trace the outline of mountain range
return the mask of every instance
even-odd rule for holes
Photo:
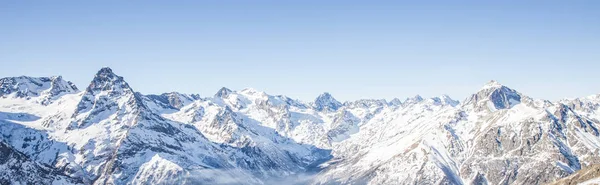
[[[554,182],[600,162],[600,94],[581,98],[552,101],[532,98],[492,80],[463,101],[456,101],[445,95],[429,98],[417,96],[399,100],[369,99],[341,102],[328,93],[321,94],[313,102],[305,102],[282,95],[271,95],[251,88],[235,91],[224,87],[210,96],[173,92],[154,95],[140,93],[131,88],[124,78],[106,67],[99,70],[85,89],[81,89],[61,77],[8,77],[0,79],[0,173],[0,184],[544,184]]]

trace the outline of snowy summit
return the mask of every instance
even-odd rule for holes
[[[417,96],[408,98],[403,102],[396,98],[388,102],[382,99],[369,99],[339,102],[330,93],[323,93],[310,103],[294,100],[283,95],[273,95],[250,88],[239,91],[223,88],[211,97],[173,92],[151,95],[136,92],[124,79],[107,67],[99,70],[82,93],[73,84],[58,77],[9,77],[0,79],[0,168],[0,184],[272,184],[276,183],[293,184],[536,184],[549,183],[588,167],[600,158],[597,152],[600,148],[600,99],[593,96],[555,102],[531,98],[493,80],[460,103],[446,95],[428,98]]]

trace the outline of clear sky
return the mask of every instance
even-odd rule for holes
[[[221,87],[225,86],[235,90],[251,87],[272,94],[281,94],[308,101],[325,91],[342,101],[363,98],[404,98],[418,94],[428,97],[446,94],[461,101],[488,81],[494,79],[529,96],[554,100],[566,97],[578,97],[600,93],[600,1],[422,1],[416,2],[385,1],[133,1],[4,1],[0,3],[0,76],[41,76],[60,75],[84,89],[102,66],[109,66],[135,89],[145,94],[175,91],[211,96]]]

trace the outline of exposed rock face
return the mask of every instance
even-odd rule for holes
[[[215,97],[219,97],[221,98],[226,97],[233,91],[225,87],[222,88],[213,96]]]
[[[0,184],[45,184],[78,183],[84,183],[66,176],[58,171],[35,162],[29,159],[26,155],[19,152],[3,141],[0,141],[0,171],[2,172],[0,175]]]
[[[600,183],[600,165],[596,164],[594,164],[580,170],[575,173],[572,174],[567,177],[554,181],[551,183],[548,184],[550,185],[568,185],[585,184],[589,184],[591,185]]]
[[[326,92],[317,97],[315,100],[314,105],[315,110],[320,111],[326,110],[327,111],[337,111],[342,105],[342,103],[341,103],[334,98],[333,97],[332,95]]]
[[[396,98],[392,99],[388,104],[390,106],[400,106],[402,103],[400,99]]]
[[[420,95],[415,95],[414,97],[408,98],[405,100],[403,104],[407,105],[414,104],[418,103],[424,100]]]
[[[332,123],[331,128],[327,133],[327,138],[329,141],[336,142],[342,141],[350,137],[350,135],[355,133],[359,131],[358,124],[359,124],[361,120],[356,117],[351,113],[347,111],[342,111],[337,114]]]
[[[507,109],[521,103],[521,94],[512,89],[502,85],[495,81],[491,81],[484,86],[478,93],[471,95],[463,104],[472,106],[475,110],[480,111],[486,110],[487,111],[494,111],[502,109]]]
[[[443,95],[439,97],[434,97],[430,99],[433,101],[435,102],[433,103],[445,105],[456,106],[461,102],[454,100],[447,95]]]
[[[322,94],[313,102],[307,103],[279,95],[275,96],[252,89],[237,91],[223,88],[210,98],[173,92],[156,95],[144,95],[134,91],[124,79],[108,68],[103,68],[96,75],[85,91],[80,93],[73,85],[59,78],[32,78],[28,77],[6,78],[2,80],[0,104],[0,167],[8,170],[5,176],[0,175],[0,183],[71,184],[296,184],[545,184],[584,170],[592,164],[600,163],[600,144],[599,119],[600,95],[556,102],[534,99],[493,81],[461,103],[446,96],[427,98],[416,96],[402,102],[397,99],[391,101],[366,99],[341,103],[327,93]]]
[[[137,116],[148,108],[146,106],[142,101],[140,95],[134,92],[129,85],[125,82],[123,78],[114,74],[110,68],[102,68],[96,75],[85,91],[81,100],[78,104],[75,112],[72,117],[77,118],[71,128],[76,127],[83,127],[88,126],[91,122],[95,122],[101,120],[106,119],[108,115],[118,114],[117,115],[116,119],[120,119],[125,115]],[[123,123],[123,121],[118,122]]]
[[[178,109],[179,109],[187,105],[196,100],[200,99],[199,95],[192,94],[192,95],[183,94],[175,92],[170,92],[172,93],[165,93],[158,96],[156,95],[148,95],[148,97],[152,97],[152,98],[173,108]]]
[[[595,113],[578,112],[562,104],[555,104],[540,100],[534,100],[496,82],[492,82],[457,107],[442,104],[440,99],[422,100],[418,97],[409,99],[402,104],[404,108],[393,111],[385,110],[360,127],[360,131],[334,147],[334,159],[327,163],[328,167],[318,175],[315,184],[341,183],[346,184],[476,184],[543,184],[565,176],[599,160],[597,129],[600,123],[584,115],[594,115]]]
[[[33,99],[37,102],[44,105],[50,104],[50,103],[64,94],[79,92],[77,88],[73,83],[63,80],[62,76],[46,77],[38,77],[40,78],[22,76],[20,77],[9,77],[0,79],[0,98],[4,98],[13,97],[18,98]]]
[[[32,109],[40,109],[41,115],[0,114],[1,125],[3,138],[10,140],[11,145],[24,146],[17,148],[28,157],[58,169],[82,183],[89,184],[169,183],[176,182],[183,184],[212,183],[260,183],[275,178],[285,178],[297,174],[312,173],[316,165],[330,157],[329,151],[305,144],[301,144],[280,135],[272,129],[257,124],[257,122],[238,112],[238,108],[250,106],[246,100],[236,94],[219,96],[212,99],[203,99],[177,94],[164,95],[167,99],[166,106],[157,106],[161,101],[137,93],[119,76],[115,74],[108,68],[103,68],[97,73],[84,93],[72,93],[57,103],[49,104],[47,108],[33,106]],[[40,130],[24,127],[39,125],[50,128]],[[168,112],[182,114],[181,118],[167,115],[160,115]],[[12,106],[3,106],[1,111],[12,110]],[[66,110],[57,113],[53,110],[60,107]],[[193,116],[189,121],[185,119],[188,112]],[[189,98],[194,100],[176,100],[174,98]]]

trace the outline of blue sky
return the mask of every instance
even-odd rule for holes
[[[327,90],[340,100],[350,100],[362,98],[404,98],[418,94],[427,97],[447,94],[459,101],[478,90],[487,81],[494,79],[529,96],[554,100],[566,97],[578,97],[600,93],[600,3],[596,1],[431,1],[410,2],[388,1],[226,1],[13,1],[4,1],[0,7],[0,76],[40,76],[61,75],[83,89],[88,85],[96,71],[104,66],[108,66],[125,78],[134,89],[146,94],[176,91],[212,96],[222,85],[238,91],[248,86],[272,94],[282,94],[308,101]]]

